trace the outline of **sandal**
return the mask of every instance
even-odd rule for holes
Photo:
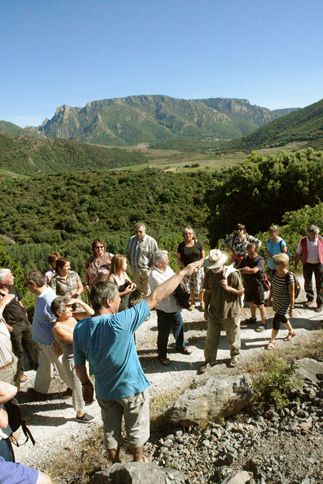
[[[273,350],[275,347],[276,342],[274,341],[270,341],[265,347],[266,350]]]
[[[293,332],[288,332],[287,336],[284,339],[284,341],[291,341],[292,338],[296,336],[296,331],[291,331]]]
[[[259,333],[262,332],[264,332],[267,328],[268,327],[264,324],[260,324],[256,329],[255,327],[255,331]]]

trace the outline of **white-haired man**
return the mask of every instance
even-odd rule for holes
[[[161,363],[166,366],[170,365],[170,361],[167,357],[167,345],[170,332],[172,331],[176,342],[176,350],[187,355],[191,354],[191,352],[186,346],[184,342],[184,329],[183,320],[181,314],[181,309],[178,305],[174,295],[171,295],[161,301],[156,308],[157,314],[157,321],[158,329],[157,344],[158,358]],[[169,279],[175,274],[169,265],[168,251],[163,250],[157,250],[153,256],[153,267],[149,275],[149,284],[152,291]]]
[[[198,372],[205,373],[209,367],[215,365],[216,361],[221,331],[224,328],[229,342],[231,359],[229,364],[230,368],[236,366],[240,353],[240,321],[241,297],[244,293],[241,277],[238,271],[229,266],[225,266],[228,258],[227,254],[217,249],[210,250],[210,255],[205,259],[204,264],[206,271],[204,283],[205,295],[205,317],[208,322],[207,334],[204,351],[205,355],[205,362]]]
[[[303,271],[304,283],[307,300],[305,304],[308,307],[314,300],[314,294],[312,281],[314,273],[316,288],[316,295],[317,305],[316,312],[321,312],[323,307],[322,278],[323,280],[323,239],[319,234],[319,228],[314,225],[310,225],[307,230],[307,236],[300,239],[296,252],[295,261],[295,271],[297,271],[299,259],[301,260],[303,265]]]

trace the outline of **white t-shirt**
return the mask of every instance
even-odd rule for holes
[[[168,266],[165,271],[161,271],[156,267],[154,265],[149,275],[149,284],[152,291],[163,283],[169,279],[175,274],[173,270]],[[174,313],[179,311],[182,309],[178,305],[174,296],[172,295],[162,300],[158,305],[157,309],[167,313]]]

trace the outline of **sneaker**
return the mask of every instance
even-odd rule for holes
[[[166,358],[158,358],[159,362],[163,365],[165,366],[169,366],[171,363],[170,359]]]
[[[185,347],[184,348],[178,349],[176,350],[179,352],[185,355],[191,355],[192,351],[189,348]]]
[[[233,357],[232,357],[228,365],[228,367],[232,368],[236,367],[239,362],[240,357],[239,356],[235,356]]]
[[[256,318],[248,318],[246,319],[242,321],[241,320],[241,324],[254,324],[258,321],[257,320]]]
[[[94,417],[86,413],[83,413],[85,414],[81,417],[76,417],[76,421],[77,421],[81,423],[91,423],[94,419]]]
[[[315,312],[320,313],[323,309],[323,304],[321,304],[316,307],[318,308],[315,308]]]
[[[203,374],[207,372],[211,367],[215,365],[215,364],[208,363],[204,363],[198,370],[198,374]]]

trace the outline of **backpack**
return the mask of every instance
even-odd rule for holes
[[[297,299],[300,293],[301,288],[300,283],[299,283],[297,278],[294,272],[290,271],[286,274],[285,279],[285,283],[288,288],[288,284],[289,276],[291,273],[294,277],[295,281],[295,300]]]
[[[172,295],[174,296],[178,305],[179,306],[187,310],[190,306],[190,295],[186,290],[184,285],[182,281],[177,287],[173,293]]]
[[[291,254],[288,248],[287,249],[287,245],[285,246],[287,250],[286,254],[287,254],[290,259],[291,255]],[[282,247],[283,249],[282,245],[283,239],[281,239],[279,243],[280,247],[280,251],[282,252]]]
[[[35,445],[35,441],[31,433],[22,417],[20,406],[12,400],[11,400],[4,404],[4,406],[8,414],[9,425],[12,431],[10,438],[13,443],[18,447],[25,444],[30,438],[31,442]],[[23,444],[19,444],[17,440],[13,437],[13,433],[20,428],[21,427],[24,434],[26,438],[25,442]]]
[[[238,272],[238,273],[241,278],[240,273],[233,263],[230,265],[225,267],[223,275],[225,279],[228,279],[229,275],[234,272]],[[242,296],[238,296],[238,300],[240,307],[243,307],[244,305],[244,295],[240,295]]]
[[[266,273],[264,272],[262,272],[261,275],[261,282],[263,286],[265,292],[270,291],[271,287],[271,285],[268,277]]]

